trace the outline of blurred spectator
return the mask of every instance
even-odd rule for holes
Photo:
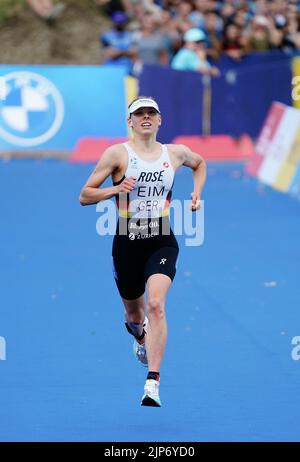
[[[233,18],[236,11],[236,10],[232,2],[229,3],[225,2],[224,2],[220,10],[221,18],[222,16],[225,25],[231,21],[232,21]]]
[[[53,24],[58,17],[62,14],[65,8],[64,3],[58,3],[54,4],[53,0],[27,0],[28,4],[31,8],[40,18],[44,20],[49,24]]]
[[[194,3],[194,8],[189,17],[190,21],[193,23],[193,27],[196,27],[202,29],[204,28],[204,15],[206,10],[205,9],[205,2],[202,1],[204,0],[196,0],[192,3]]]
[[[145,63],[148,64],[154,64],[169,65],[171,54],[171,39],[166,34],[162,34],[160,30],[157,27],[157,22],[155,16],[151,13],[145,13],[142,19],[141,27],[141,31],[135,32],[134,37],[135,43],[137,47],[139,64],[134,68],[138,74],[138,65],[140,66]]]
[[[140,31],[143,18],[143,17],[146,12],[145,8],[142,2],[138,1],[130,0],[131,2],[131,8],[129,12],[127,12],[129,19],[128,30],[135,31]]]
[[[177,10],[181,2],[181,0],[164,0],[163,4],[164,8],[170,11],[172,17],[177,15]]]
[[[233,59],[238,60],[242,59],[241,58],[244,53],[245,48],[242,41],[241,36],[241,29],[234,23],[228,23],[224,30],[223,38],[222,43],[222,51]]]
[[[299,13],[296,6],[295,10],[291,8],[296,5],[288,5],[291,7],[287,13],[287,23],[284,29],[285,34],[283,40],[283,50],[288,51],[286,52],[292,51],[296,49],[300,50],[300,20]]]
[[[249,51],[267,51],[275,47],[281,46],[280,39],[278,41],[278,32],[275,27],[273,22],[265,17],[266,16],[258,15],[253,18],[252,27],[248,39]]]
[[[172,66],[179,67],[211,69],[208,59],[218,59],[221,53],[225,53],[235,60],[240,60],[244,54],[254,51],[266,51],[276,49],[289,52],[300,49],[300,2],[296,0],[255,0],[251,1],[243,0],[119,0],[109,1],[105,0],[94,0],[99,3],[120,4],[128,17],[127,30],[133,31],[138,52],[138,59],[134,61],[140,64],[144,62],[151,63],[166,64],[170,61],[172,54],[176,53]],[[205,34],[205,46],[202,40],[193,40],[187,41],[181,46],[186,33],[192,29],[197,30]],[[134,59],[133,54],[126,58]],[[215,70],[206,72],[218,72]]]
[[[274,2],[269,2],[266,0],[255,0],[255,6],[254,10],[256,15],[260,15],[265,16],[267,15],[270,7],[269,3],[273,3]]]
[[[251,20],[251,15],[248,13],[243,10],[245,9],[237,9],[233,17],[233,22],[241,29],[245,29],[248,27]]]
[[[183,1],[177,6],[175,11],[173,15],[173,21],[177,28],[177,29],[180,33],[184,33],[188,30],[192,28],[194,24],[193,23],[190,18],[190,16],[192,12],[192,5],[187,1]]]
[[[143,11],[147,13],[151,13],[159,16],[161,10],[160,6],[159,6],[151,0],[124,0],[125,10],[127,14],[130,18],[134,18],[135,14],[136,6],[139,4]]]
[[[121,11],[117,11],[112,15],[111,19],[113,23],[113,28],[104,33],[99,39],[104,47],[104,51],[106,59],[105,64],[112,64],[123,65],[127,67],[129,74],[132,70],[133,64],[137,55],[137,49],[134,45],[132,32],[127,31],[126,26],[128,19],[125,13]]]
[[[196,28],[192,28],[184,34],[184,45],[178,52],[173,59],[171,64],[172,68],[178,70],[195,71],[212,76],[216,76],[220,75],[220,71],[216,67],[212,66],[207,59],[206,52],[206,43],[205,45],[206,38],[205,33],[201,30]]]
[[[160,17],[158,22],[160,30],[160,32],[168,37],[172,45],[172,54],[174,54],[174,51],[178,51],[182,44],[182,34],[178,31],[176,23],[172,18],[171,14],[169,10],[165,9],[161,11]]]
[[[221,49],[221,37],[223,25],[222,21],[217,14],[213,11],[209,11],[205,13],[204,20],[204,31],[206,35],[207,55],[214,59],[218,59]]]

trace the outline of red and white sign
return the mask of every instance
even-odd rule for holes
[[[270,145],[281,122],[284,114],[287,108],[283,103],[274,102],[271,106],[257,140],[255,147],[255,153],[247,164],[246,167],[246,172],[251,175],[256,176]]]
[[[275,182],[282,167],[287,158],[292,146],[297,130],[300,125],[300,110],[290,107],[285,107],[285,110],[275,133],[268,147],[258,172],[258,178],[264,183],[272,186]]]

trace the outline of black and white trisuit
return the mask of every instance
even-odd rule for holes
[[[147,161],[141,158],[131,147],[128,143],[124,143],[128,156],[128,163],[125,175],[116,185],[121,183],[125,177],[136,177],[136,186],[132,191],[116,199],[119,212],[119,219],[112,249],[114,275],[119,292],[124,299],[131,300],[138,298],[144,293],[147,280],[151,275],[158,273],[165,274],[173,281],[176,271],[176,265],[179,249],[178,244],[173,232],[170,228],[169,217],[169,209],[174,179],[174,172],[166,146],[162,144],[162,151],[160,157],[154,161]]]

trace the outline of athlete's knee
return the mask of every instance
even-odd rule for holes
[[[154,297],[149,297],[148,304],[148,311],[149,317],[154,316],[159,318],[163,318],[165,313],[164,310],[164,300],[158,297],[152,296]]]

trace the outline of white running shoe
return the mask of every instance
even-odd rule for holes
[[[144,406],[161,407],[161,403],[159,395],[159,381],[158,381],[151,379],[147,379],[144,388],[144,394],[141,401],[141,405]]]
[[[133,347],[133,351],[134,355],[139,362],[145,367],[149,366],[148,365],[148,363],[146,349],[145,343],[141,344],[140,345],[136,339],[134,339]],[[147,333],[148,319],[146,316],[145,319],[143,326],[143,328]]]

